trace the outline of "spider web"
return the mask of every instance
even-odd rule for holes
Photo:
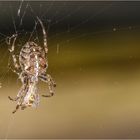
[[[107,32],[112,32],[117,30],[113,28],[107,30],[95,31],[91,31],[88,33],[83,31],[83,32],[79,31],[84,27],[85,27],[87,23],[91,21],[91,20],[96,23],[96,17],[103,13],[111,7],[112,7],[112,3],[110,2],[109,1],[108,6],[104,5],[100,7],[99,8],[96,12],[89,15],[88,18],[85,16],[81,17],[76,23],[69,23],[70,19],[74,16],[79,14],[80,12],[84,10],[87,5],[85,4],[78,5],[78,4],[70,6],[74,9],[70,11],[66,7],[64,12],[61,8],[62,6],[63,8],[68,6],[68,2],[63,1],[59,3],[62,4],[57,7],[55,7],[58,2],[54,1],[55,0],[47,2],[46,3],[48,4],[44,4],[45,2],[38,2],[37,6],[33,4],[36,2],[29,2],[22,0],[18,2],[16,2],[17,7],[15,8],[13,3],[11,2],[7,3],[9,6],[11,12],[9,13],[5,11],[6,16],[11,20],[10,25],[6,25],[3,20],[3,24],[2,25],[7,31],[10,26],[10,30],[6,33],[0,32],[0,46],[1,58],[0,63],[1,67],[0,81],[2,85],[2,87],[6,85],[6,87],[10,86],[11,82],[10,83],[10,79],[14,78],[14,77],[8,66],[8,65],[12,65],[10,55],[8,51],[8,45],[6,49],[5,50],[6,43],[5,39],[13,34],[18,33],[19,35],[19,40],[16,47],[15,46],[15,50],[17,54],[20,50],[23,44],[28,40],[33,40],[41,44],[42,40],[40,36],[41,36],[41,32],[38,32],[40,27],[38,26],[36,18],[38,16],[42,21],[44,23],[48,33],[48,36],[49,48],[54,48],[55,51],[57,56],[59,54],[61,50],[61,46],[63,46],[68,43],[77,39],[82,39],[87,37],[85,36],[90,36],[100,34]],[[6,139],[10,137],[10,130],[12,129],[13,121],[14,121],[13,117],[10,117],[5,138]],[[32,20],[31,27],[33,28],[28,28],[26,17],[30,15]],[[65,29],[61,31],[58,26],[64,22],[62,21],[66,21],[66,22],[64,26]],[[120,28],[119,30],[129,30],[129,26],[124,28]],[[46,9],[45,11],[41,10],[47,5]],[[60,40],[60,36],[65,38]],[[54,27],[56,30],[55,32],[53,29]],[[50,32],[53,30],[53,34]],[[55,10],[54,7],[56,8]]]
[[[52,48],[50,47],[55,47],[56,53],[57,54],[59,53],[60,49],[61,46],[79,38],[83,38],[90,35],[94,35],[105,32],[112,32],[112,28],[111,30],[99,31],[95,32],[75,34],[74,36],[69,35],[76,32],[82,28],[82,27],[95,18],[105,11],[109,9],[112,5],[111,1],[108,5],[109,6],[103,6],[101,9],[100,7],[97,13],[92,14],[87,18],[83,18],[75,24],[71,25],[68,23],[65,24],[65,30],[63,31],[58,30],[58,32],[54,33],[53,34],[49,33],[50,28],[53,29],[53,27],[58,25],[62,23],[63,21],[67,19],[69,21],[70,18],[76,14],[77,14],[83,10],[87,6],[83,4],[74,6],[74,10],[70,11],[65,9],[65,13],[61,15],[61,17],[60,18],[59,14],[64,12],[58,7],[55,9],[53,15],[49,16],[47,16],[52,9],[55,5],[56,1],[51,1],[47,2],[48,6],[46,11],[42,11],[43,4],[41,2],[37,2],[40,3],[37,8],[38,10],[39,8],[38,12],[35,11],[32,6],[34,2],[29,2],[22,0],[18,2],[16,2],[17,7],[15,8],[14,4],[11,2],[7,3],[10,10],[10,13],[5,13],[7,17],[11,19],[11,23],[10,25],[2,24],[2,26],[7,30],[9,25],[12,30],[11,30],[6,34],[2,32],[0,32],[1,40],[0,39],[1,51],[2,55],[3,54],[0,61],[2,67],[0,68],[4,70],[1,74],[0,81],[2,84],[10,70],[7,66],[9,62],[11,64],[10,60],[11,60],[8,50],[8,46],[6,51],[2,44],[6,45],[6,38],[12,35],[18,33],[20,37],[21,36],[20,40],[17,44],[18,47],[15,47],[15,52],[19,52],[22,46],[26,41],[22,41],[25,37],[31,40],[33,39],[39,43],[41,39],[40,39],[37,26],[37,22],[35,18],[38,16],[46,25],[47,32],[51,35],[49,36],[48,37],[48,42],[55,42],[48,47]],[[32,29],[25,29],[23,25],[24,20],[28,14],[31,16],[33,23],[34,24]],[[65,40],[60,40],[56,39],[60,36],[68,36]],[[67,2],[63,1],[62,3],[61,1],[61,7],[65,7],[67,6]],[[6,62],[2,60],[7,60],[8,62],[4,63]],[[8,55],[8,59],[6,59],[7,57]]]

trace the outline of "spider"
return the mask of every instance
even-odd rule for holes
[[[38,16],[37,19],[41,26],[43,33],[43,47],[39,46],[39,45],[32,41],[29,41],[24,44],[21,49],[18,57],[16,56],[14,52],[15,48],[15,43],[18,36],[18,34],[14,34],[10,37],[9,37],[7,42],[10,47],[9,51],[11,55],[14,67],[14,69],[10,67],[13,72],[17,74],[22,83],[22,86],[17,95],[15,98],[8,96],[9,99],[13,101],[17,101],[17,104],[15,110],[11,113],[15,113],[19,108],[22,110],[23,110],[28,107],[37,107],[39,103],[39,95],[37,92],[37,85],[39,81],[40,80],[41,80],[47,83],[49,88],[49,95],[41,95],[44,97],[50,97],[54,95],[54,87],[56,87],[56,84],[52,78],[51,75],[47,74],[46,73],[48,67],[48,63],[46,58],[47,52],[48,54],[47,40],[47,36],[44,25],[43,24],[41,20],[40,20]]]

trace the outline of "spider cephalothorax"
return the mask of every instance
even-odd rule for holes
[[[19,55],[19,57],[17,60],[15,53],[14,55],[15,43],[18,35],[17,34],[11,35],[13,36],[9,38],[8,44],[11,45],[11,40],[13,40],[11,48],[9,50],[12,56],[13,61],[15,69],[12,69],[12,71],[18,74],[19,78],[20,80],[21,78],[22,86],[16,97],[14,99],[9,96],[9,99],[15,101],[17,101],[17,105],[15,110],[12,112],[15,113],[21,106],[21,109],[25,109],[25,108],[30,106],[35,107],[39,104],[39,95],[37,92],[37,86],[39,79],[47,83],[48,83],[50,95],[42,95],[45,97],[49,97],[53,95],[54,93],[54,88],[56,85],[55,83],[49,74],[46,74],[47,66],[48,68],[48,63],[46,57],[47,51],[48,53],[47,42],[47,38],[45,29],[43,24],[41,20],[37,17],[38,20],[41,26],[43,31],[44,41],[44,48],[43,48],[34,42],[30,41],[25,43],[25,44],[22,48]]]

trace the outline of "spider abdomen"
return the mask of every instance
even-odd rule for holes
[[[27,72],[27,73],[32,75],[36,75],[38,71],[38,75],[42,73],[46,72],[47,64],[46,58],[45,57],[45,53],[43,49],[35,43],[33,42],[27,42],[22,48],[20,52],[19,58],[19,62],[21,67],[23,71]]]

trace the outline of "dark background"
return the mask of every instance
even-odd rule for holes
[[[1,1],[0,6],[0,19],[1,17],[0,24],[0,30],[6,32],[13,31],[13,18],[14,20],[18,30],[22,28],[27,31],[30,30],[30,32],[33,28],[36,17],[37,16],[39,16],[49,27],[50,25],[50,33],[57,33],[61,31],[66,31],[71,29],[73,33],[75,32],[82,31],[86,31],[90,32],[93,31],[97,31],[105,29],[110,29],[115,26],[118,27],[135,26],[139,26],[140,19],[139,18],[140,12],[139,5],[140,7],[140,2],[138,1],[121,2],[113,1],[115,2],[107,1],[99,1],[101,2],[93,1],[39,1],[25,1],[22,3],[21,12],[21,16],[19,17],[17,16],[17,12],[21,2],[19,1]],[[18,28],[19,27],[20,19],[24,13],[25,11],[25,14],[23,20],[23,25]],[[27,4],[29,4],[28,8],[26,9]],[[30,7],[32,7],[33,11],[32,13],[32,11]]]

